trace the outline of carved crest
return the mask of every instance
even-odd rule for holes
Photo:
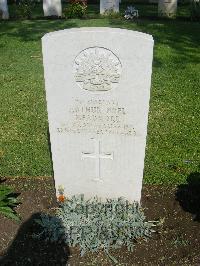
[[[121,63],[118,58],[114,53],[107,49],[99,47],[92,47],[84,50],[79,53],[75,59],[74,65],[75,79],[78,85],[82,88],[86,90],[93,91],[107,91],[117,86],[119,82],[121,71]]]

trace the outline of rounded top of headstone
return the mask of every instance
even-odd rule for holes
[[[95,33],[107,32],[112,33],[122,34],[131,35],[137,38],[142,38],[153,42],[153,38],[152,35],[141,32],[130,30],[117,28],[103,27],[82,27],[80,28],[74,28],[61,30],[48,33],[43,36],[42,39],[58,37],[60,35],[64,35],[66,34],[82,32]]]

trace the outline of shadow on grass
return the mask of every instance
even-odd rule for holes
[[[164,45],[163,50],[167,57],[167,61],[175,63],[178,68],[179,64],[181,68],[184,68],[187,63],[198,63],[200,59],[198,57],[196,51],[200,41],[199,28],[199,23],[193,22],[161,19],[155,18],[157,19],[140,18],[135,21],[128,21],[122,18],[109,18],[93,19],[82,19],[84,20],[76,19],[58,19],[54,20],[50,19],[30,20],[23,20],[0,22],[0,38],[4,36],[16,38],[23,42],[34,41],[40,41],[41,38],[45,33],[69,28],[85,26],[101,26],[104,20],[103,26],[122,28],[139,31],[151,34],[154,38],[156,47]],[[155,52],[155,67],[160,67],[164,63],[160,57]],[[168,48],[172,49],[169,55],[167,50]]]
[[[200,59],[196,51],[199,45],[200,40],[199,29],[199,23],[195,22],[187,21],[182,21],[163,19],[158,18],[154,19],[144,18],[140,18],[134,21],[129,21],[109,18],[109,25],[112,27],[127,28],[125,29],[135,30],[147,33],[152,35],[154,39],[155,43],[155,47],[154,58],[154,66],[159,67],[163,64],[170,63],[174,63],[178,67],[180,66],[181,69],[185,68],[187,63],[198,63]],[[159,56],[156,50],[158,49],[164,44],[162,53],[166,53],[165,62],[162,62],[161,53],[160,51]],[[167,50],[170,48],[172,50]]]
[[[39,219],[41,213],[35,213],[25,222],[21,225],[15,238],[12,243],[8,249],[6,254],[0,261],[1,266],[6,265],[10,266],[11,265],[66,265],[70,254],[69,249],[67,246],[61,243],[55,243],[47,242],[42,239],[33,238],[32,235],[36,234],[41,232],[41,228],[35,221],[35,219]]]
[[[189,175],[187,179],[188,184],[179,185],[176,194],[176,200],[179,201],[180,205],[183,209],[185,211],[192,213],[194,216],[194,221],[196,221],[200,222],[200,173],[198,172],[194,172]]]
[[[8,37],[16,38],[24,42],[32,41],[36,41],[40,40],[43,36],[46,33],[69,28],[77,27],[76,23],[72,21],[68,21],[61,19],[51,20],[53,19],[42,19],[40,20],[24,20],[8,21],[0,23],[0,38],[6,35]]]

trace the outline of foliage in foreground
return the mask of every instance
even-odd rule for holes
[[[136,240],[149,237],[153,231],[154,222],[145,222],[145,217],[141,208],[138,203],[135,202],[131,204],[122,198],[116,200],[110,199],[103,203],[97,198],[89,200],[85,200],[83,195],[78,196],[74,196],[69,200],[65,200],[58,209],[55,216],[50,216],[46,214],[42,214],[40,219],[36,220],[37,223],[41,225],[43,229],[39,236],[45,236],[46,240],[55,241],[64,241],[69,247],[73,247],[79,245],[81,252],[81,256],[88,251],[94,252],[102,248],[107,253],[110,248],[118,248],[123,245],[127,246],[128,250],[132,250]]]
[[[15,213],[13,209],[15,207],[19,204],[19,203],[13,193],[14,193],[12,188],[8,186],[0,184],[0,213],[1,213],[5,216],[14,220],[19,221],[19,218]]]

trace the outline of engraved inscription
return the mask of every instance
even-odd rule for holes
[[[82,100],[76,99],[75,103],[69,110],[70,116],[70,120],[65,123],[61,126],[57,128],[57,132],[62,133],[92,133],[98,135],[106,134],[125,135],[136,135],[136,133],[133,125],[129,124],[127,120],[127,111],[125,107],[120,106],[118,102],[114,100],[106,100],[98,99]]]
[[[82,152],[81,160],[88,158],[95,159],[96,165],[96,175],[93,181],[103,181],[101,177],[100,170],[100,159],[109,159],[113,160],[113,153],[101,153],[100,148],[100,140],[94,139],[95,149],[94,153],[84,152]]]
[[[75,59],[74,66],[74,71],[75,79],[78,85],[82,88],[86,90],[93,91],[107,91],[117,86],[118,85],[121,72],[121,64],[118,58],[114,53],[107,49],[99,47],[91,47],[81,51]]]

